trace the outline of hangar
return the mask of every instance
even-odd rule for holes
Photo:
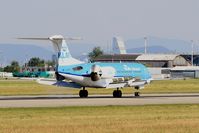
[[[194,66],[199,66],[199,54],[194,54],[193,57],[193,62]],[[183,56],[187,61],[191,62],[192,55],[190,54],[181,54],[182,58]]]
[[[138,62],[143,64],[149,67],[169,68],[171,68],[177,66],[189,66],[191,65],[189,61],[188,61],[183,57],[177,54],[115,54],[113,55],[103,55],[98,57],[93,60],[95,62]]]
[[[190,66],[191,64],[183,57],[179,55],[175,54],[143,54],[139,56],[136,59],[136,61],[144,64],[149,67],[164,67],[169,68],[177,66]]]

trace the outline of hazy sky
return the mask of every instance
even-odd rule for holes
[[[0,0],[0,43],[12,43],[19,42],[13,38],[18,37],[43,37],[55,34],[61,34],[67,36],[80,36],[84,38],[83,43],[93,43],[101,45],[107,45],[111,40],[113,36],[122,36],[124,40],[146,36],[155,36],[167,38],[187,40],[188,41],[192,39],[199,40],[199,0]]]

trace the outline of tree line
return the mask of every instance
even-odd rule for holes
[[[49,61],[46,61],[42,59],[41,59],[38,57],[35,57],[31,58],[28,62],[21,66],[24,67],[44,67],[46,64],[49,68],[49,66],[54,67],[55,67],[55,62],[51,61],[47,60]],[[0,71],[9,72],[18,72],[20,71],[20,67],[21,67],[19,64],[19,62],[14,60],[14,61],[11,62],[10,65],[5,66],[7,67],[1,68],[0,67]]]
[[[41,59],[38,57],[34,57],[32,58],[26,63],[21,67],[44,67],[46,64],[49,68],[49,66],[54,67],[55,67],[56,63],[53,61],[48,60],[46,61],[42,59]],[[20,67],[19,62],[14,60],[14,61],[11,62],[10,65],[5,66],[7,67],[1,68],[0,66],[0,71],[9,72],[18,72],[20,71]],[[92,62],[93,62],[93,61],[95,58],[100,56],[104,54],[103,50],[99,47],[94,47],[92,51],[88,54],[89,61]]]

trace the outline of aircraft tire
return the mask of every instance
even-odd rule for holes
[[[114,90],[113,93],[113,97],[117,97],[118,98],[122,97],[122,91],[120,90]]]
[[[79,95],[82,99],[83,95],[83,90],[80,90],[79,93]]]
[[[84,97],[88,97],[88,91],[86,90],[84,90]]]
[[[138,96],[139,98],[140,94],[139,92],[135,92],[134,94],[137,98]]]
[[[116,97],[117,95],[117,91],[115,89],[113,92],[113,97]]]
[[[88,91],[86,90],[81,90],[79,91],[79,95],[82,99],[84,97],[88,97]]]

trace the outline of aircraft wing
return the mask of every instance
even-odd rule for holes
[[[141,80],[137,79],[134,79],[134,78],[129,80],[123,81],[117,80],[117,82],[110,83],[107,87],[106,85],[106,88],[117,88],[132,87],[139,87],[140,89],[144,88],[144,85],[148,82],[146,81]],[[68,87],[78,89],[80,89],[82,86],[73,82],[59,81],[58,81],[55,79],[48,79],[44,78],[40,78],[36,80],[38,81],[37,82],[40,84],[48,85],[52,85],[62,87]]]
[[[133,79],[128,80],[124,81],[122,81],[114,82],[110,84],[105,88],[116,88],[131,87],[137,87],[137,86],[141,88],[144,88],[144,85],[148,82],[143,80],[133,78]]]
[[[67,87],[74,88],[78,89],[82,87],[82,86],[79,85],[73,82],[59,81],[58,81],[55,79],[49,79],[39,78],[41,79],[37,79],[37,82],[40,84],[48,85],[52,85],[62,87]]]

